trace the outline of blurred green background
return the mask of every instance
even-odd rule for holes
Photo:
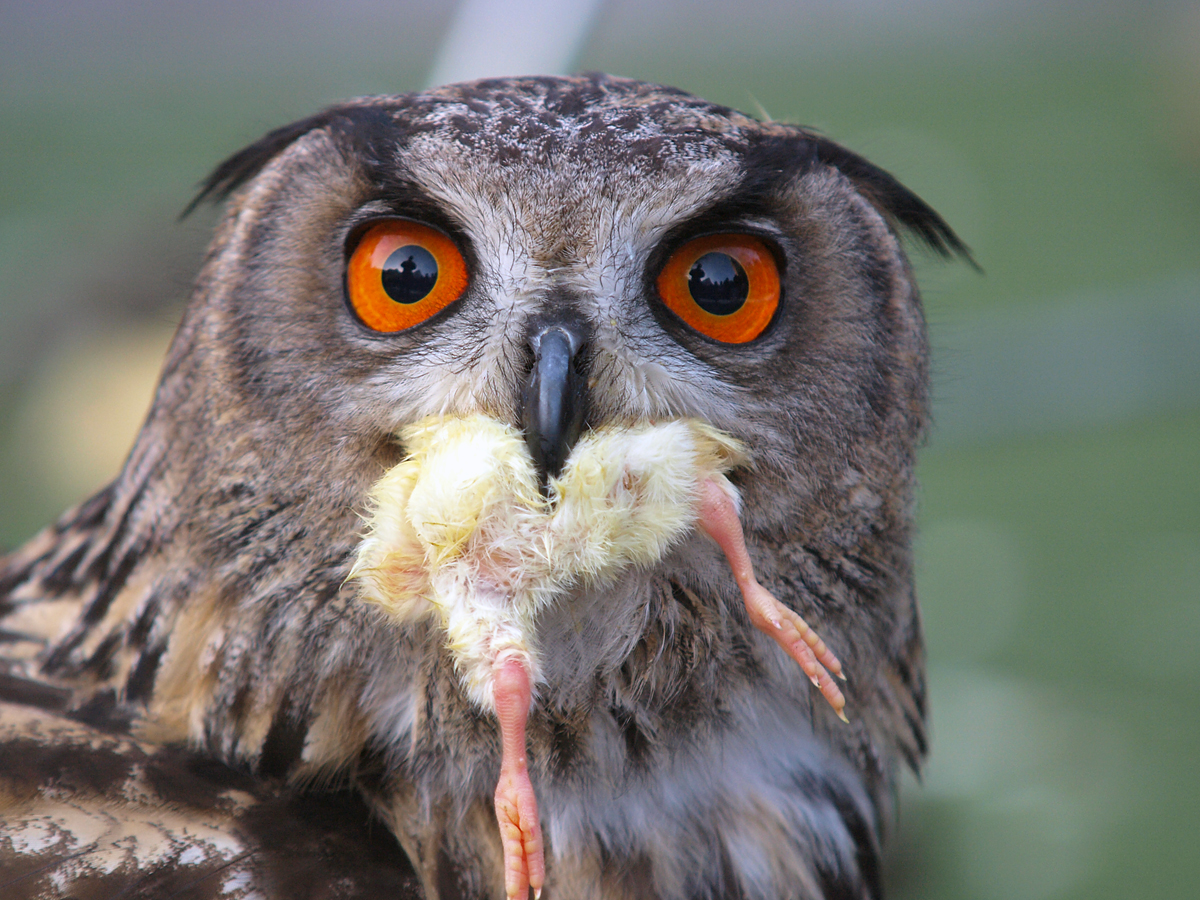
[[[936,430],[923,456],[918,569],[930,657],[933,751],[922,784],[907,783],[888,875],[893,899],[1200,897],[1200,212],[1200,4],[1163,2],[1027,3],[871,0],[749,3],[600,1],[570,66],[662,81],[746,111],[814,126],[891,170],[940,210],[973,248],[987,274],[917,256],[935,350]],[[0,548],[13,546],[115,472],[146,407],[156,371],[216,212],[175,221],[198,182],[216,162],[264,132],[347,96],[421,88],[450,25],[453,8],[369,0],[322,2],[0,2]],[[533,20],[514,9],[507,25],[519,35]]]

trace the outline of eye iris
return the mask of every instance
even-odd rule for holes
[[[688,289],[692,298],[701,309],[713,315],[724,316],[733,314],[744,305],[749,295],[749,280],[743,266],[729,254],[715,251],[706,254],[697,259],[688,272]]]
[[[428,296],[435,286],[438,276],[438,265],[432,253],[417,245],[406,245],[395,250],[389,255],[382,268],[382,286],[387,295],[397,303],[414,304]]]

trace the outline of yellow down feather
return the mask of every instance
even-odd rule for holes
[[[400,436],[410,455],[386,473],[373,488],[369,528],[351,575],[361,583],[363,600],[380,605],[399,624],[432,614],[440,622],[469,695],[483,708],[491,707],[491,665],[502,651],[519,652],[528,662],[536,684],[538,674],[535,618],[540,610],[573,587],[608,582],[630,566],[650,566],[695,526],[700,485],[711,477],[736,496],[723,474],[746,458],[738,441],[694,419],[604,427],[587,432],[578,440],[560,476],[551,480],[545,497],[538,489],[537,476],[520,432],[486,415],[429,418],[404,429]]]

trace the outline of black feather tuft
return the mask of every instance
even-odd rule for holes
[[[375,98],[375,102],[355,101],[330,107],[310,117],[274,130],[224,161],[203,181],[197,194],[180,215],[180,219],[187,218],[203,201],[221,202],[260,173],[271,160],[295,141],[314,130],[328,129],[335,138],[346,142],[354,148],[350,157],[367,166],[376,165],[387,156],[395,141],[398,129],[393,114],[404,103],[388,104],[385,98]]]
[[[818,159],[845,174],[869,200],[928,247],[945,258],[958,256],[978,271],[982,271],[968,247],[937,212],[889,173],[843,147],[823,137],[809,134],[816,145]]]
[[[202,183],[199,191],[180,215],[180,219],[186,218],[204,201],[221,202],[241,186],[254,177],[279,153],[293,142],[314,129],[324,127],[341,111],[342,107],[333,107],[310,117],[273,130],[260,139],[223,161]]]

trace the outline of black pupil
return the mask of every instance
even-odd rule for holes
[[[721,316],[730,315],[742,307],[747,300],[749,291],[748,278],[742,266],[730,255],[720,252],[710,252],[699,258],[690,269],[688,275],[688,286],[690,294],[699,307],[710,314]]]
[[[418,245],[407,245],[397,249],[390,254],[384,264],[382,272],[382,285],[389,298],[399,303],[412,304],[421,301],[432,291],[438,276],[438,267],[433,255]]]

